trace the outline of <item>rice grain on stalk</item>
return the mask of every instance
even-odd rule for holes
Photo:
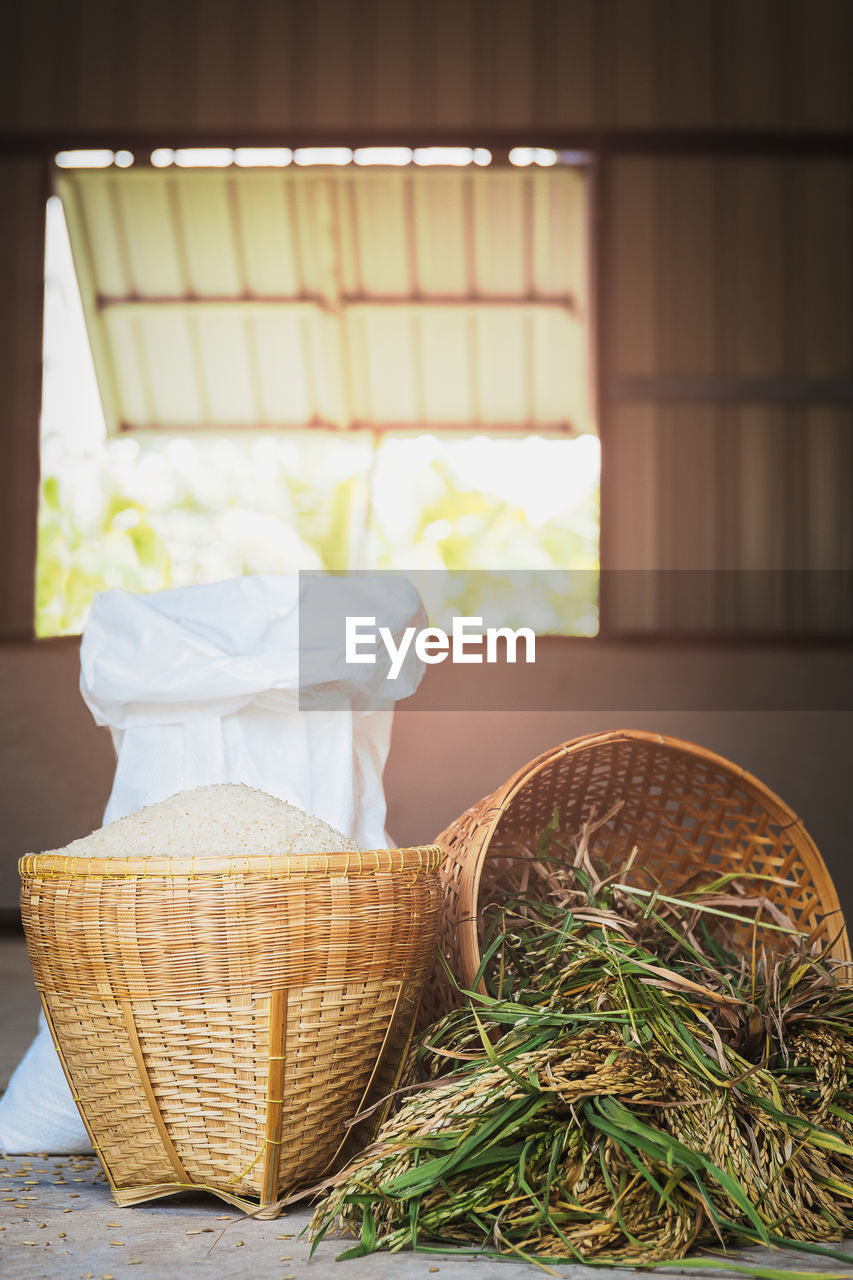
[[[460,1245],[523,1257],[633,1266],[682,1258],[694,1245],[768,1243],[827,1251],[853,1229],[853,1092],[848,1081],[853,1055],[853,992],[839,980],[838,967],[761,894],[761,877],[726,875],[712,883],[675,892],[632,882],[633,854],[617,875],[596,865],[590,846],[597,824],[590,818],[571,849],[554,858],[556,819],[534,849],[512,847],[522,893],[484,914],[482,946],[485,993],[465,992],[464,1004],[428,1028],[411,1051],[407,1076],[375,1141],[329,1184],[312,1223],[317,1240],[337,1225],[361,1237],[343,1257],[408,1246]]]

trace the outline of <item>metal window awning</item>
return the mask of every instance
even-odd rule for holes
[[[442,429],[573,433],[591,430],[587,333],[585,177],[574,168],[508,170],[362,169],[77,170],[58,176],[108,430],[225,428]]]

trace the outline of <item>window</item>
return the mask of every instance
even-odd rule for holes
[[[333,156],[282,152],[154,152],[144,163],[127,153],[61,157],[47,219],[42,477],[36,627],[40,636],[80,631],[94,592],[112,586],[149,590],[247,573],[313,568],[582,568],[588,587],[581,599],[556,596],[544,630],[587,635],[596,630],[598,446],[590,407],[586,275],[586,183],[582,164],[550,163],[555,153],[519,151],[508,166],[488,164],[488,153],[409,152]]]

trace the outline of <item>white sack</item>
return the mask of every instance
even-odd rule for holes
[[[342,670],[339,650],[321,664],[312,663],[312,680],[339,688],[341,710],[299,711],[299,578],[295,575],[262,575],[144,595],[112,590],[96,597],[81,645],[81,692],[98,724],[110,726],[118,758],[114,785],[104,818],[105,824],[183,789],[220,782],[243,782],[295,804],[341,831],[362,848],[387,847],[382,774],[389,749],[392,709],[367,710],[388,669],[382,662]],[[420,598],[407,580],[392,576],[335,579],[336,601],[345,591],[352,616],[374,615],[398,637],[408,625],[426,625]],[[394,697],[407,697],[417,686],[424,667],[413,660],[395,682]],[[303,599],[321,609],[325,580],[308,578]]]
[[[0,1151],[4,1154],[29,1153],[72,1154],[92,1152],[91,1143],[71,1094],[43,1012],[39,1012],[38,1033],[14,1073],[6,1091],[0,1099]]]
[[[389,668],[385,661],[344,670],[339,647],[312,654],[312,678],[321,692],[336,689],[340,710],[299,710],[299,577],[295,575],[255,576],[143,595],[113,589],[96,597],[81,642],[81,692],[97,723],[110,727],[117,755],[116,773],[104,824],[186,789],[223,782],[248,784],[296,805],[338,829],[362,849],[388,847],[382,777],[390,742],[392,708],[387,698],[380,709],[371,709]],[[0,1100],[0,1150],[8,1153],[37,1150],[61,1154],[90,1149],[43,1017],[37,1037]],[[417,592],[405,578],[366,575],[335,580],[336,604],[346,592],[346,614],[374,617],[398,639],[407,626],[423,627],[427,622]],[[410,658],[392,687],[395,700],[410,695],[420,682],[424,665]],[[303,601],[322,609],[324,579],[304,582]]]

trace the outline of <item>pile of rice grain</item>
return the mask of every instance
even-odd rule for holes
[[[242,784],[218,784],[183,791],[111,823],[53,853],[69,856],[108,858],[134,856],[214,857],[259,854],[285,854],[308,855],[320,852],[355,851],[357,846],[322,820],[264,792]]]

